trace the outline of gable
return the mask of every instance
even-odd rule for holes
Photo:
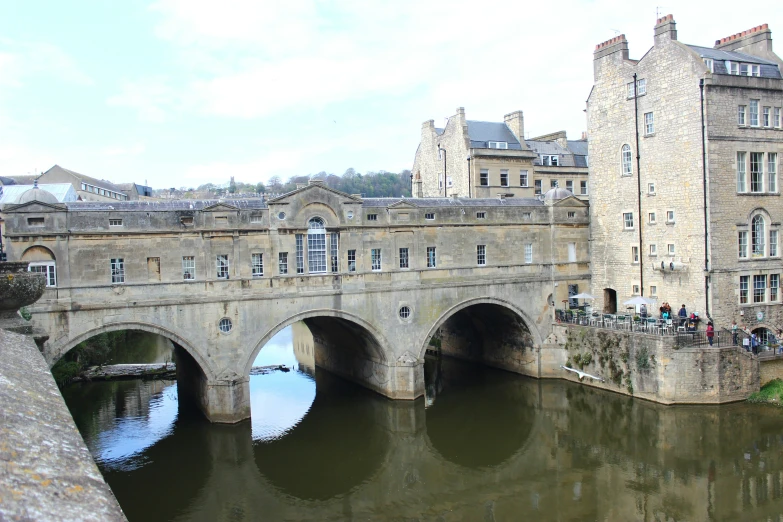
[[[553,206],[576,207],[586,207],[590,205],[588,203],[574,196],[570,196],[554,203]]]
[[[6,205],[3,209],[3,213],[39,213],[54,212],[67,211],[65,205],[59,204],[51,204],[34,201],[26,203],[13,205]]]
[[[315,200],[323,199],[324,200],[331,200],[336,196],[340,203],[361,203],[361,198],[333,189],[320,183],[314,183],[295,190],[272,199],[268,200],[268,204],[289,204],[292,200],[299,199],[306,195],[308,199]]]
[[[387,208],[392,209],[415,209],[419,208],[419,207],[407,201],[401,200],[387,206]]]
[[[218,203],[206,207],[202,209],[202,212],[217,212],[238,211],[239,208],[225,203]]]

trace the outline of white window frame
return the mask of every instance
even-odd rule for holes
[[[375,249],[371,249],[371,271],[382,271],[382,252],[380,248]]]
[[[508,143],[504,141],[488,141],[488,148],[495,149],[508,149]]]
[[[304,262],[304,234],[295,234],[296,258],[296,273],[300,275],[305,273]]]
[[[780,274],[769,274],[769,302],[775,302],[779,301],[780,297]]]
[[[477,245],[477,265],[480,266],[486,266],[486,245]]]
[[[657,224],[657,213],[654,211],[648,213],[648,224]]]
[[[399,247],[399,268],[404,270],[410,268],[410,262],[409,247]]]
[[[356,272],[356,249],[348,249],[347,252],[347,262],[348,272]]]
[[[657,244],[650,244],[649,247],[649,255],[654,257],[657,256]]]
[[[508,173],[508,169],[501,169],[500,172],[500,185],[503,187],[508,187],[509,185]]]
[[[666,223],[668,224],[672,224],[676,222],[675,217],[675,211],[673,210],[668,210],[667,212],[666,219]]]
[[[122,227],[123,225],[123,220],[119,218],[110,218],[109,221],[109,226],[112,227]]]
[[[766,128],[770,128],[772,126],[771,123],[771,107],[765,105],[762,109],[762,126]]]
[[[278,252],[278,271],[280,275],[288,275],[288,252]]]
[[[672,257],[676,256],[676,249],[675,244],[671,243],[667,243],[667,256]]]
[[[627,99],[632,99],[634,98],[636,94],[635,85],[633,81],[626,83],[626,93]]]
[[[632,259],[632,263],[634,264],[638,264],[640,260],[639,259],[639,247],[637,246],[632,246],[631,249]]]
[[[655,187],[655,183],[653,182],[649,183],[648,184],[648,194],[651,195],[655,195],[656,193]]]
[[[559,166],[559,155],[542,155],[541,160],[542,166]]]
[[[781,107],[774,107],[773,115],[773,119],[774,127],[777,128],[781,128],[781,125],[783,125],[783,121],[781,117]]]
[[[755,100],[751,99],[749,103],[749,122],[751,127],[759,127],[759,108],[760,100]]]
[[[637,88],[636,90],[637,96],[642,96],[646,94],[646,80],[647,79],[643,78],[637,80]]]
[[[749,157],[749,161],[750,193],[761,193],[765,192],[764,166],[765,158],[763,152],[750,152]]]
[[[573,180],[566,180],[566,190],[567,190],[573,193]]]
[[[528,170],[520,170],[520,187],[527,188],[529,185],[529,174]]]
[[[749,74],[750,76],[759,77],[760,75],[760,65],[756,64],[750,64],[749,70]]]
[[[577,258],[576,243],[574,242],[568,242],[567,245],[568,262],[577,262]]]
[[[586,180],[581,180],[580,183],[580,195],[588,195],[588,181]]]
[[[476,213],[476,218],[479,219],[485,219],[486,217],[486,212],[482,211]]]
[[[750,300],[749,298],[750,276],[748,275],[741,275],[739,283],[739,300],[740,304],[749,304]]]
[[[738,150],[736,158],[736,169],[737,189],[737,193],[747,193],[747,152]]]
[[[747,126],[747,106],[745,105],[738,105],[738,125],[741,126]]]
[[[748,231],[742,230],[738,232],[738,259],[748,259]]]
[[[531,264],[533,261],[533,244],[531,243],[525,243],[524,246],[524,263],[527,264]]]
[[[434,220],[435,218],[435,213],[425,213],[425,220]]]
[[[216,275],[217,279],[229,279],[230,273],[230,269],[229,254],[216,254]]]
[[[339,233],[335,232],[331,232],[329,235],[330,266],[331,273],[339,273]]]
[[[778,180],[777,176],[778,172],[778,154],[773,152],[774,153],[767,153],[767,178],[768,184],[767,188],[768,192],[773,193],[778,193]]]
[[[633,212],[623,212],[622,217],[624,230],[634,230],[634,217]]]
[[[437,261],[436,246],[427,246],[426,249],[427,264],[427,268],[437,268]]]
[[[57,286],[56,266],[56,261],[50,261],[30,262],[28,266],[28,272],[44,273],[46,281],[45,286],[48,288],[52,288]]]
[[[535,179],[537,180],[534,180],[534,194],[537,195],[541,195],[543,192],[543,180],[539,179]]]
[[[313,217],[308,221],[307,240],[307,265],[309,274],[322,274],[327,273],[327,253],[325,221],[319,217]]]
[[[125,283],[124,258],[110,258],[110,266],[111,284],[121,284]]]
[[[182,256],[182,275],[184,281],[191,281],[195,280],[195,256]]]
[[[489,186],[489,176],[488,169],[481,169],[480,172],[480,181],[479,185],[482,186]]]
[[[769,232],[769,257],[779,257],[779,237],[778,230],[772,229]]]
[[[766,221],[761,214],[756,214],[751,217],[750,228],[750,253],[752,258],[765,257],[766,239]]]
[[[763,303],[767,302],[767,274],[754,274],[752,278],[753,286],[753,303]]]
[[[650,112],[644,113],[644,122],[645,136],[653,135],[655,131],[654,126],[654,112]]]
[[[251,253],[251,276],[255,278],[258,277],[263,277],[264,273],[263,260],[263,253]]]
[[[657,297],[657,285],[650,285],[650,294],[649,292],[650,297]]]

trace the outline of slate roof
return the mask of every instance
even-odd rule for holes
[[[17,184],[15,180],[9,177],[0,176],[0,185],[7,186],[13,185]]]
[[[576,155],[587,156],[588,154],[588,144],[587,140],[568,140],[567,142],[569,150]]]
[[[760,65],[760,77],[782,79],[781,73],[777,63],[770,60],[747,54],[734,51],[728,51],[692,45],[687,46],[697,53],[703,58],[708,58],[713,60],[713,70],[715,74],[729,75],[724,61],[730,61],[747,63]]]
[[[176,211],[199,210],[218,204],[224,204],[233,206],[242,210],[267,209],[266,201],[259,198],[247,198],[245,199],[181,200],[151,201],[143,200],[94,202],[85,201],[65,203],[68,210],[81,211],[105,211],[109,210],[149,212],[164,211]]]
[[[515,150],[523,150],[517,138],[505,123],[467,120],[468,133],[472,148],[488,148],[488,142],[493,141],[506,142],[508,145],[508,149]]]
[[[536,198],[506,198],[502,200],[498,198],[364,198],[362,206],[366,208],[385,208],[389,206],[402,201],[419,208],[448,207],[479,207],[502,206],[542,206],[543,202]]]
[[[43,176],[56,169],[61,170],[75,177],[81,181],[104,189],[109,189],[115,192],[122,192],[122,190],[116,185],[108,181],[87,176],[68,169],[63,168],[58,165],[54,165],[54,166],[42,174],[40,175]]]
[[[7,177],[12,180],[17,184],[21,184],[30,185],[34,184],[34,182],[40,175],[15,175]]]
[[[559,155],[559,166],[566,167],[587,167],[587,140],[567,140],[568,148],[564,148],[556,141],[525,140],[528,147],[534,152],[540,156],[534,160],[534,165],[541,166],[540,155]]]

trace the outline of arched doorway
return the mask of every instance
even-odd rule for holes
[[[617,313],[617,294],[615,289],[609,288],[604,288],[604,301],[603,312],[609,314],[613,314]]]

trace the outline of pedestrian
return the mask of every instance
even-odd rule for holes
[[[751,337],[751,349],[752,353],[757,355],[758,353],[758,338],[756,334],[752,332]]]
[[[710,346],[713,346],[714,330],[713,323],[710,321],[707,326],[706,331],[706,335]]]
[[[731,328],[732,338],[733,345],[736,346],[738,345],[738,324],[737,326],[736,320],[733,320]]]
[[[679,320],[680,322],[680,326],[684,325],[688,317],[687,310],[686,312],[685,304],[682,304],[682,306],[678,313]]]

